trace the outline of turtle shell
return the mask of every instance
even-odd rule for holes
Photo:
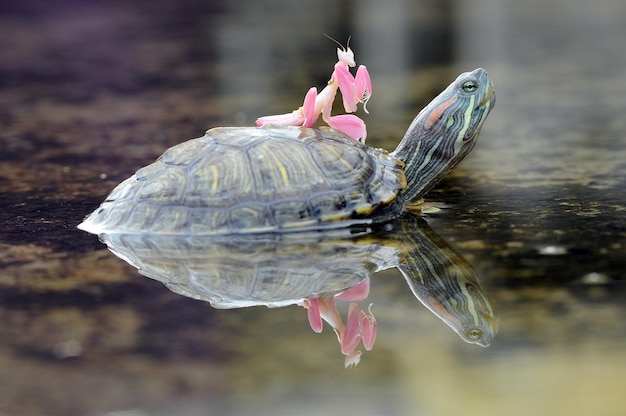
[[[372,222],[370,215],[380,206],[389,204],[406,185],[402,162],[389,155],[386,151],[365,146],[330,128],[313,129],[283,126],[266,126],[261,128],[239,127],[216,128],[208,131],[205,136],[179,144],[169,149],[153,163],[141,169],[117,186],[96,211],[86,218],[79,228],[96,234],[146,232],[185,235],[216,235],[281,231],[337,227]]]

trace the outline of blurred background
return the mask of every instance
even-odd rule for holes
[[[0,347],[0,415],[286,415],[290,414],[445,415],[456,413],[490,415],[622,415],[626,406],[623,386],[626,381],[626,195],[626,1],[532,0],[521,2],[495,0],[355,0],[127,1],[32,0],[0,4]],[[351,45],[358,64],[367,65],[374,86],[368,114],[356,113],[368,123],[368,144],[392,150],[417,112],[462,72],[483,66],[496,85],[497,103],[472,154],[426,198],[442,209],[425,217],[431,228],[474,265],[483,288],[498,309],[499,330],[490,348],[467,344],[416,300],[396,269],[373,275],[370,297],[379,327],[377,343],[356,368],[345,369],[334,333],[327,327],[321,335],[311,332],[303,308],[215,310],[206,303],[176,295],[111,254],[96,238],[74,228],[120,182],[168,148],[218,125],[252,125],[258,116],[288,112],[300,106],[308,87],[326,85],[336,58],[336,46],[324,34]]]

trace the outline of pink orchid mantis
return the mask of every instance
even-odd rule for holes
[[[365,142],[367,133],[364,121],[355,115],[349,114],[331,116],[332,106],[338,90],[341,92],[344,108],[347,113],[354,113],[357,109],[357,104],[363,103],[363,109],[367,113],[366,105],[372,93],[371,79],[365,66],[360,65],[354,76],[349,69],[356,66],[353,52],[349,47],[337,49],[338,60],[334,67],[331,77],[326,86],[319,94],[316,87],[310,88],[305,97],[303,106],[287,114],[267,116],[259,118],[256,122],[257,126],[262,126],[266,124],[276,124],[309,127],[313,127],[321,113],[322,118],[329,126],[355,140]]]
[[[369,278],[337,295],[326,298],[307,298],[301,305],[306,308],[310,325],[315,332],[320,333],[323,328],[323,320],[330,324],[336,334],[341,347],[341,351],[345,358],[345,367],[357,365],[360,361],[361,351],[355,350],[361,341],[366,350],[372,350],[375,341],[377,329],[377,323],[371,311],[371,303],[366,313],[356,302],[350,302],[348,315],[345,325],[334,300],[355,301],[365,299],[369,293]]]

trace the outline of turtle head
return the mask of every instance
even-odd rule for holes
[[[439,181],[471,151],[478,137],[481,127],[495,103],[493,83],[484,69],[480,68],[470,72],[463,73],[418,114],[411,124],[397,148],[392,154],[406,164],[405,171],[407,178],[407,187],[401,194],[405,203],[412,203],[419,199]]]

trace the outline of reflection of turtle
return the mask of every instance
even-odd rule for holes
[[[78,227],[94,234],[148,232],[183,235],[217,235],[344,227],[353,224],[365,224],[384,221],[397,216],[408,206],[415,205],[421,197],[469,152],[475,144],[480,129],[495,101],[491,80],[482,68],[461,75],[418,115],[393,154],[363,145],[330,128],[314,129],[279,126],[256,128],[217,128],[208,131],[204,137],[182,143],[169,149],[154,163],[137,171],[135,175],[118,185],[97,210]]]
[[[219,308],[235,308],[259,305],[278,307],[301,303],[305,298],[324,297],[335,295],[371,276],[372,272],[397,266],[418,299],[466,341],[484,346],[489,345],[497,328],[493,307],[481,288],[475,270],[464,258],[433,232],[421,218],[407,215],[386,224],[383,230],[371,230],[363,228],[304,233],[243,235],[234,237],[184,236],[160,235],[143,233],[101,235],[101,239],[118,256],[139,269],[140,273],[160,281],[173,291],[182,295],[210,302],[212,306]]]

